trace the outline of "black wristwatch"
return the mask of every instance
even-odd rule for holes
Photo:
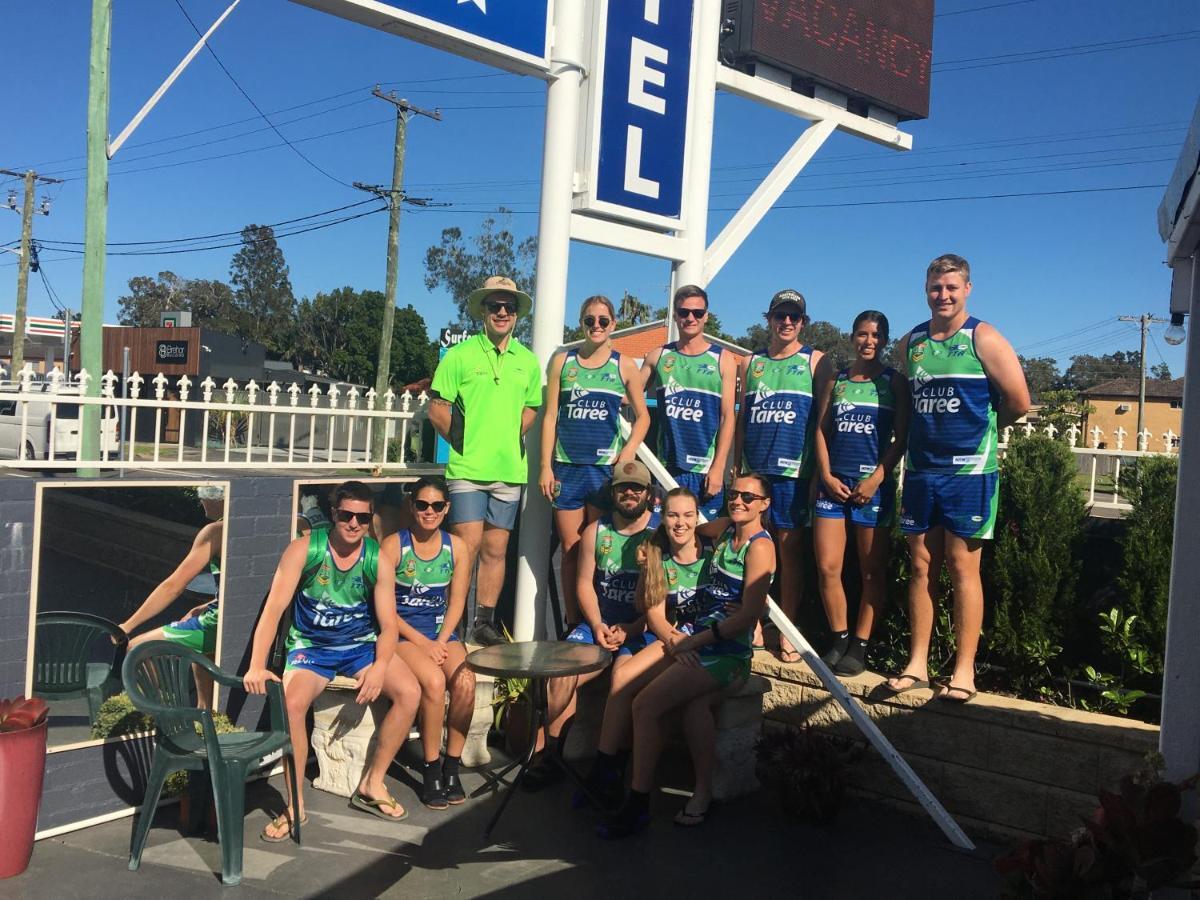
[[[711,623],[710,628],[712,634],[715,642],[720,642],[722,638],[719,631],[719,622],[715,621]]]

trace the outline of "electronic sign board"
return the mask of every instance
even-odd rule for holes
[[[934,0],[729,0],[725,7],[725,27],[721,45],[724,60],[741,69],[758,61],[793,74],[802,83],[825,85],[847,95],[858,105],[866,104],[889,110],[901,120],[927,118],[929,109]]]

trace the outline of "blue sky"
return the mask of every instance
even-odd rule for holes
[[[862,308],[882,308],[898,332],[923,318],[922,270],[939,252],[960,252],[974,265],[972,310],[999,326],[1021,353],[1059,357],[1137,348],[1137,326],[1116,323],[1118,314],[1166,313],[1169,277],[1154,220],[1162,189],[1168,179],[1200,91],[1200,11],[1192,0],[939,0],[935,29],[931,118],[908,124],[915,150],[901,154],[839,134],[829,142],[770,214],[709,287],[714,307],[731,333],[741,334],[781,286],[802,290],[814,316],[846,326]],[[413,194],[454,204],[438,210],[406,210],[402,221],[399,303],[413,303],[434,332],[451,318],[449,298],[424,289],[422,255],[448,225],[473,233],[488,210],[508,206],[518,235],[535,233],[544,101],[542,81],[509,74],[282,0],[245,0],[211,42],[222,61],[279,128],[336,181],[314,170],[292,150],[281,144],[207,53],[200,56],[117,156],[111,170],[109,240],[127,242],[237,231],[247,223],[278,223],[365,199],[340,182],[389,180],[393,129],[389,106],[369,95],[376,81],[423,107],[441,107],[443,122],[418,119],[410,125],[405,184]],[[29,22],[28,40],[10,32],[0,63],[9,101],[0,135],[0,166],[74,179],[50,188],[52,215],[35,217],[35,238],[47,241],[82,241],[89,4],[82,0],[8,0],[5,20]],[[111,132],[117,133],[196,39],[174,0],[119,0],[113,24]],[[710,238],[798,134],[802,123],[739,98],[717,96]],[[282,241],[298,297],[338,287],[383,288],[387,216],[373,215]],[[669,264],[612,250],[574,246],[567,305],[595,292],[665,303]],[[113,256],[108,259],[105,319],[112,322],[128,278],[169,269],[184,277],[226,278],[233,248],[165,256]],[[62,303],[79,308],[82,263],[75,255],[45,250],[45,273]],[[0,311],[12,310],[16,276],[12,255],[0,257]],[[1183,353],[1164,343],[1158,326],[1147,357],[1182,373]],[[202,28],[225,8],[225,0],[181,0]],[[49,316],[54,305],[36,276],[30,287],[30,313]],[[0,208],[0,244],[19,239],[20,217]],[[1015,53],[1064,48],[1035,61]],[[946,201],[995,194],[1039,195]],[[0,183],[1,198],[18,182]]]

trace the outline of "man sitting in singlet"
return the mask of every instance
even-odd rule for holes
[[[357,703],[366,704],[383,695],[392,703],[377,731],[375,753],[350,802],[355,808],[396,822],[408,814],[391,795],[382,778],[409,732],[420,697],[420,687],[412,673],[395,654],[398,630],[394,585],[397,561],[366,535],[372,521],[372,490],[362,482],[348,481],[334,491],[331,502],[334,523],[331,529],[318,529],[291,542],[282,555],[252,641],[251,662],[242,682],[249,693],[264,694],[267,682],[281,680],[265,666],[283,612],[294,597],[293,624],[287,639],[287,661],[282,681],[300,797],[289,797],[288,810],[268,824],[260,837],[269,842],[283,841],[291,836],[293,815],[305,822],[302,788],[308,749],[306,715],[314,700],[337,674],[353,677],[358,683]]]
[[[653,534],[652,513],[649,506],[652,479],[645,465],[637,460],[614,466],[612,487],[612,511],[589,525],[582,534],[577,581],[579,608],[584,621],[565,637],[568,642],[596,644],[615,653],[614,665],[620,667],[655,637],[644,630],[644,618],[636,606],[636,587],[639,573],[638,548]],[[584,675],[549,679],[548,685],[546,754],[561,754],[561,735],[566,724],[575,714],[577,686],[599,677],[604,669]],[[563,770],[557,765],[544,760],[527,771],[523,784],[527,790],[538,790],[561,778]]]

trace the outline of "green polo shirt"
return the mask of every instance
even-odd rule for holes
[[[450,348],[439,363],[431,384],[432,392],[452,405],[451,448],[445,474],[447,478],[489,482],[500,481],[523,485],[528,480],[528,468],[521,433],[521,422],[524,408],[540,408],[543,399],[541,369],[535,354],[511,337],[503,354],[482,333]]]

